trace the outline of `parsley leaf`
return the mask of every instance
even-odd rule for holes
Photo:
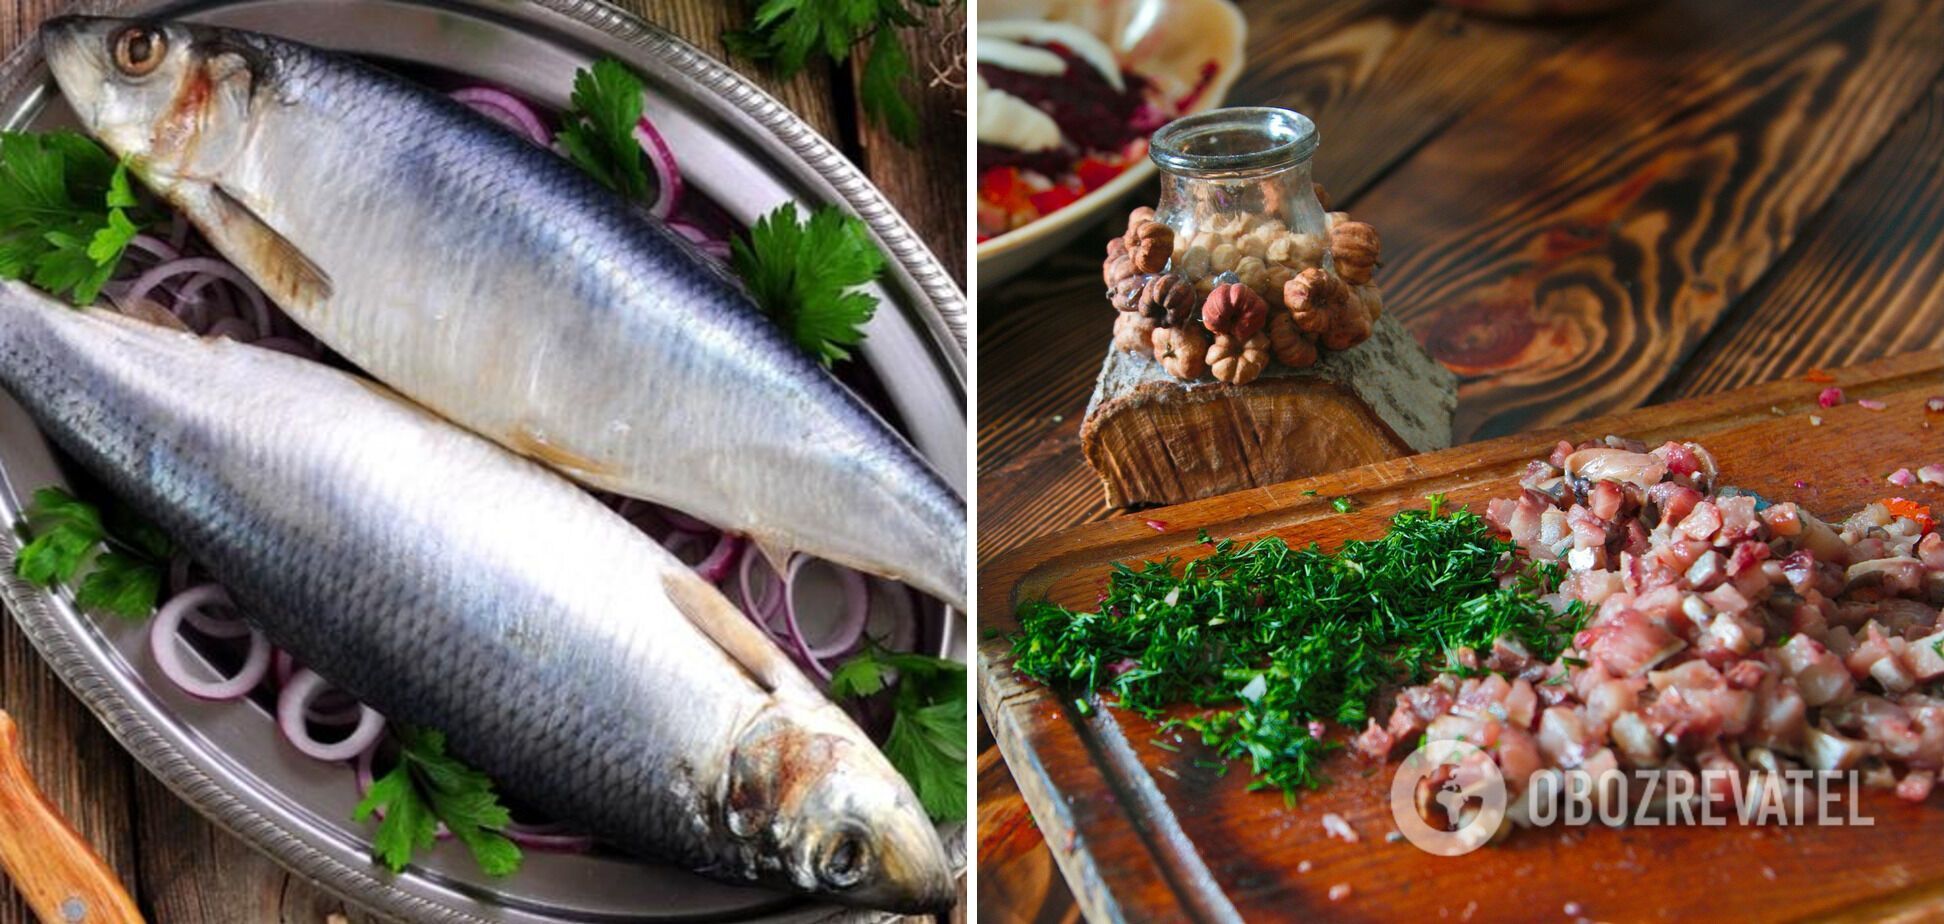
[[[164,570],[171,554],[171,545],[161,531],[120,506],[110,507],[107,514],[58,487],[37,489],[26,512],[25,531],[33,537],[16,556],[15,572],[25,580],[43,587],[72,582],[86,565],[75,592],[75,601],[80,607],[137,619],[152,612],[161,592]]]
[[[834,670],[829,691],[835,699],[866,697],[891,689],[894,717],[882,750],[889,761],[908,781],[933,820],[963,820],[966,816],[965,786],[967,781],[965,666],[959,662],[915,654],[885,651],[872,647],[860,653]]]
[[[431,847],[441,822],[469,849],[481,870],[490,876],[506,876],[518,870],[523,858],[518,847],[498,832],[510,823],[510,814],[499,801],[488,777],[445,754],[445,737],[437,731],[393,725],[401,749],[397,765],[375,781],[354,811],[353,820],[364,822],[377,813],[383,813],[373,845],[380,860],[396,873],[409,864],[414,851]]]
[[[769,63],[780,78],[792,78],[819,54],[838,64],[845,63],[861,44],[870,41],[870,50],[859,81],[859,97],[867,118],[879,121],[896,139],[908,144],[917,136],[917,116],[907,96],[907,83],[912,77],[911,64],[896,30],[920,24],[918,9],[938,6],[942,0],[761,0],[748,29],[726,33],[723,40],[733,54]]]
[[[650,183],[644,155],[634,133],[643,113],[643,82],[614,59],[601,59],[590,68],[577,70],[570,105],[555,141],[570,160],[604,184],[634,201],[648,198]]]
[[[149,217],[141,214],[124,163],[118,162],[93,141],[72,132],[40,133],[0,132],[0,278],[23,279],[55,294],[68,293],[76,305],[91,303],[112,274],[124,250]]]
[[[784,329],[800,347],[826,364],[850,358],[847,348],[863,340],[862,325],[870,320],[877,307],[877,297],[855,289],[875,281],[884,268],[883,257],[873,244],[864,223],[833,206],[820,208],[810,214],[808,221],[800,224],[795,203],[786,203],[757,221],[747,234],[732,240],[731,263],[759,307]]]

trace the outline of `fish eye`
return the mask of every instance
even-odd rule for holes
[[[826,885],[835,889],[844,889],[855,885],[863,879],[866,865],[866,847],[853,833],[844,833],[837,836],[825,852],[818,874]]]
[[[166,54],[167,41],[162,31],[139,25],[126,27],[116,35],[113,41],[113,56],[116,67],[127,76],[140,77],[153,72]]]

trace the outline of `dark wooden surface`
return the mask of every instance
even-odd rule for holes
[[[1323,764],[1330,784],[1287,805],[1274,793],[1250,792],[1246,763],[1224,771],[1193,737],[1112,707],[1084,717],[1066,697],[1012,673],[1004,639],[986,638],[979,647],[981,705],[1007,754],[1031,758],[1016,775],[1084,912],[1101,920],[1437,920],[1779,920],[1835,914],[1925,920],[1944,918],[1944,852],[1935,848],[1941,800],[1912,805],[1882,791],[1866,792],[1854,807],[1870,826],[1565,827],[1517,832],[1505,843],[1455,858],[1437,857],[1385,836],[1395,828],[1387,795],[1395,765],[1377,767],[1342,750]],[[1853,403],[1817,412],[1818,384],[1792,379],[1534,431],[1160,510],[1165,532],[1131,518],[1084,525],[1002,556],[984,570],[979,601],[983,632],[1010,631],[1017,603],[1042,597],[1076,607],[1092,603],[1112,563],[1207,554],[1199,533],[1245,540],[1277,534],[1297,546],[1378,537],[1391,515],[1437,493],[1478,510],[1492,497],[1516,496],[1524,466],[1563,439],[1617,432],[1649,441],[1692,438],[1713,452],[1727,481],[1769,497],[1794,499],[1829,515],[1847,513],[1890,492],[1880,473],[1935,457],[1944,446],[1944,417],[1924,409],[1925,400],[1944,391],[1944,351],[1929,351],[1834,373],[1848,395],[1884,400],[1882,412]],[[1353,845],[1326,836],[1319,819],[1326,811],[1339,813],[1360,836]],[[1914,486],[1898,492],[1929,503],[1944,503],[1944,486]],[[1359,508],[1346,516],[1331,509],[1332,496],[1353,496]],[[988,848],[1000,856],[1022,856],[1014,840],[993,840]],[[1001,888],[981,866],[981,896]],[[1008,820],[983,814],[997,836]],[[1351,887],[1349,898],[1328,897],[1339,883]]]
[[[1249,60],[1231,101],[1291,106],[1314,116],[1323,135],[1315,173],[1341,207],[1383,233],[1386,305],[1462,379],[1456,440],[1478,439],[1944,344],[1944,9],[1936,2],[1658,0],[1602,18],[1531,24],[1468,17],[1418,0],[1242,0],[1250,22]],[[979,563],[1065,527],[1112,516],[1078,450],[1078,427],[1112,320],[1096,280],[1102,231],[980,298]],[[988,909],[993,920],[1053,920],[1071,903],[1057,882],[1047,894]],[[1013,793],[1004,773],[981,774],[981,802]]]
[[[48,795],[120,875],[152,922],[208,924],[319,923],[336,914],[353,923],[375,920],[278,867],[238,840],[210,825],[131,760],[41,662],[9,618],[0,619],[0,705],[20,722],[27,759]],[[726,28],[743,25],[753,4],[715,0],[622,0],[621,4],[749,74],[862,165],[963,284],[964,280],[964,95],[962,89],[928,79],[947,67],[964,45],[940,38],[910,43],[915,67],[928,78],[914,98],[926,127],[916,147],[901,147],[860,121],[852,72],[817,66],[787,82],[768,77],[746,62],[728,58],[719,37]],[[35,0],[10,0],[0,7],[0,53],[32,37],[34,26],[66,5]],[[26,924],[34,919],[0,876],[0,924]],[[931,14],[932,28],[962,31],[962,14],[948,9]]]

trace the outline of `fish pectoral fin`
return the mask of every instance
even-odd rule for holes
[[[794,686],[807,686],[808,682],[777,646],[766,637],[717,589],[686,569],[668,571],[663,577],[664,587],[679,611],[749,676],[759,686],[770,694]]]
[[[314,308],[330,298],[333,291],[332,281],[319,266],[233,194],[217,184],[206,199],[206,220],[217,226],[210,235],[212,239],[231,244],[230,256],[241,266],[283,307],[299,310]]]

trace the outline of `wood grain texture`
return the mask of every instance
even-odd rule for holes
[[[947,268],[961,287],[965,287],[968,249],[965,188],[968,99],[965,72],[967,49],[965,42],[966,12],[963,6],[948,3],[925,11],[923,31],[911,33],[904,42],[916,80],[909,97],[917,111],[920,127],[915,143],[905,145],[865,118],[859,101],[851,114],[858,126],[858,149],[854,156]],[[862,62],[852,62],[852,86],[861,79]]]
[[[15,714],[23,728],[29,763],[53,802],[102,853],[153,921],[205,924],[317,924],[327,920],[361,924],[376,920],[283,870],[240,841],[208,823],[140,769],[53,676],[7,618],[0,620],[0,706]],[[863,149],[850,108],[855,104],[848,75],[817,64],[786,82],[726,55],[720,37],[724,30],[745,22],[754,4],[713,0],[622,0],[619,5],[674,33],[744,73],[854,157]],[[860,163],[963,282],[963,246],[945,250],[938,244],[964,232],[963,170],[941,170],[919,158],[880,151],[881,156]],[[31,38],[39,22],[69,5],[52,0],[8,0],[0,5],[0,54]],[[30,924],[35,918],[0,877],[0,924]],[[957,211],[938,207],[947,201],[961,203]]]
[[[1653,4],[1619,29],[1595,32],[1569,53],[1549,59],[1450,126],[1358,204],[1359,217],[1384,229],[1389,303],[1439,359],[1465,377],[1455,435],[1492,435],[1639,405],[1778,258],[1851,170],[1871,154],[1944,68],[1944,6],[1928,0],[1886,3],[1821,0],[1778,9],[1766,0]]]
[[[1095,920],[1327,918],[1334,920],[1557,920],[1569,901],[1595,920],[1777,919],[1824,914],[1894,914],[1929,920],[1944,912],[1944,853],[1931,849],[1941,804],[1910,805],[1883,793],[1867,793],[1860,804],[1872,827],[1563,829],[1519,832],[1505,844],[1447,860],[1389,840],[1389,772],[1339,754],[1324,769],[1333,784],[1288,806],[1276,795],[1248,792],[1245,766],[1220,774],[1197,742],[1169,733],[1170,751],[1150,744],[1163,735],[1157,724],[1104,706],[1083,717],[1064,696],[1011,673],[1003,639],[987,639],[980,646],[980,703],[1034,813],[1083,908]],[[1771,497],[1798,499],[1825,515],[1841,515],[1883,494],[1879,478],[1859,477],[1937,451],[1940,424],[1916,403],[1944,380],[1944,351],[1904,356],[1837,374],[1846,391],[1886,399],[1893,410],[1877,414],[1853,404],[1825,411],[1826,425],[1812,428],[1805,419],[1820,385],[1785,381],[1481,443],[1156,511],[1166,533],[1127,519],[1079,527],[1004,557],[985,570],[980,599],[982,637],[1011,630],[1020,601],[1045,597],[1076,606],[1092,602],[1110,563],[1206,554],[1197,532],[1244,539],[1273,534],[1297,544],[1375,537],[1390,514],[1438,491],[1478,509],[1488,498],[1515,493],[1522,467],[1561,439],[1615,433],[1647,439],[1693,438],[1710,447],[1731,482]],[[1351,845],[1325,836],[1317,817],[1328,810],[1342,814],[1362,838]],[[1361,506],[1354,514],[1336,515],[1325,498],[1352,494]],[[1326,893],[1339,882],[1351,886],[1351,897],[1333,903]],[[1927,496],[1944,503],[1944,489],[1929,487]]]
[[[141,924],[142,917],[118,875],[106,865],[88,841],[76,831],[42,791],[21,752],[18,726],[6,712],[0,709],[0,867],[22,900],[44,921],[97,921],[101,924]]]
[[[1742,302],[1742,309],[1716,329],[1657,397],[1672,399],[1918,349],[1944,347],[1944,81],[1935,84],[1881,148]]]

